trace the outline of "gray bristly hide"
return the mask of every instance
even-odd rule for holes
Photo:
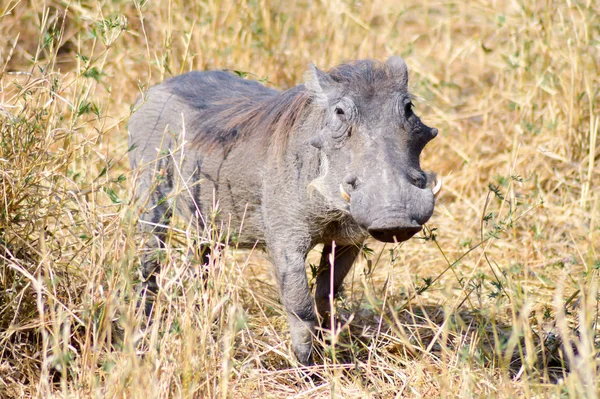
[[[201,229],[218,200],[218,218],[231,223],[238,246],[264,248],[274,263],[282,301],[288,313],[293,348],[301,364],[313,364],[312,341],[317,315],[305,272],[305,262],[308,251],[319,243],[325,244],[316,291],[317,310],[326,321],[329,310],[329,289],[338,290],[367,236],[386,242],[406,241],[419,231],[432,214],[434,205],[433,175],[421,171],[419,160],[422,149],[438,132],[428,127],[413,113],[406,65],[400,57],[391,57],[384,63],[366,60],[343,64],[323,73],[312,64],[307,73],[306,83],[282,92],[267,88],[257,82],[243,79],[224,71],[192,72],[171,79],[150,89],[146,97],[138,102],[129,124],[132,168],[140,173],[137,195],[145,210],[140,219],[141,229],[151,234],[148,249],[164,247],[164,234],[171,211],[194,218]],[[157,289],[154,273],[161,263],[149,253],[142,258],[145,283],[151,292]],[[332,266],[329,258],[336,243]]]

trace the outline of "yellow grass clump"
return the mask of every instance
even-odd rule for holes
[[[598,354],[599,199],[600,51],[600,5],[594,1],[515,0],[458,2],[373,0],[295,1],[256,0],[220,1],[3,1],[0,8],[0,248],[0,397],[124,397],[317,398],[544,397],[595,398],[599,395]],[[164,79],[190,70],[228,68],[279,89],[299,84],[309,61],[325,70],[344,61],[367,58],[385,59],[392,54],[403,55],[410,69],[410,88],[417,98],[416,109],[425,123],[440,128],[440,135],[423,151],[423,166],[444,176],[445,185],[434,215],[421,236],[396,247],[370,242],[346,281],[345,294],[335,302],[340,324],[325,336],[318,365],[309,370],[299,369],[290,346],[285,315],[262,254],[215,244],[209,281],[205,286],[197,277],[198,259],[186,256],[195,243],[194,231],[182,221],[172,223],[154,321],[149,327],[136,307],[139,259],[144,243],[135,228],[140,209],[133,201],[134,175],[128,165],[127,122],[136,98]],[[318,247],[309,262],[318,258]]]

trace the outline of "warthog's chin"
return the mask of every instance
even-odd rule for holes
[[[411,222],[400,220],[379,219],[370,224],[366,229],[372,237],[379,241],[393,243],[406,241],[422,230],[422,226],[415,221]]]
[[[379,241],[391,243],[397,242],[401,242],[406,241],[412,237],[417,233],[422,230],[422,226],[409,226],[401,228],[372,228],[366,229],[372,237]]]

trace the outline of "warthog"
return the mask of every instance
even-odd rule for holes
[[[324,243],[316,287],[316,310],[327,321],[330,287],[337,293],[367,236],[386,242],[403,242],[419,232],[434,210],[434,194],[439,188],[432,174],[425,174],[420,166],[420,154],[427,143],[437,135],[437,129],[425,126],[414,112],[407,86],[409,73],[402,58],[393,56],[384,63],[364,60],[340,65],[325,73],[311,64],[305,82],[282,93],[225,71],[192,72],[168,80],[150,89],[146,98],[139,101],[129,123],[132,167],[140,171],[137,195],[145,206],[140,223],[142,229],[151,234],[150,246],[164,247],[165,222],[174,210],[196,220],[201,229],[205,227],[205,217],[218,201],[218,219],[225,221],[235,233],[236,243],[241,248],[259,247],[267,251],[275,266],[282,301],[288,314],[293,348],[300,364],[313,364],[312,340],[317,317],[305,270],[306,255],[317,244]],[[154,275],[159,263],[156,257],[145,256],[142,260],[146,289],[155,292],[158,287]]]

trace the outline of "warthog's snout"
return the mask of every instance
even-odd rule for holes
[[[349,209],[353,219],[375,239],[384,242],[402,242],[409,239],[419,232],[432,215],[435,202],[435,196],[441,188],[440,180],[436,180],[435,175],[431,173],[426,174],[419,169],[415,176],[424,176],[420,179],[411,178],[406,174],[401,172],[393,173],[375,173],[366,183],[364,178],[353,179],[350,185],[346,178],[340,186],[340,196],[351,205]],[[391,166],[387,169],[394,170]]]

